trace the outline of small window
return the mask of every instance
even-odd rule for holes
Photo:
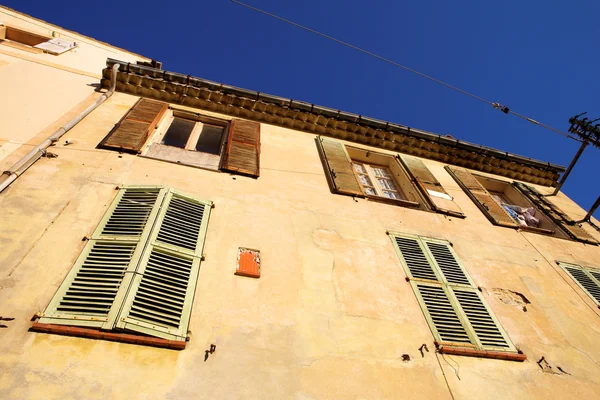
[[[553,236],[558,238],[575,240],[591,244],[599,243],[579,225],[556,207],[542,194],[532,187],[519,182],[508,182],[472,173],[465,169],[447,166],[446,169],[489,220],[495,225],[518,229],[531,232]]]
[[[8,46],[35,53],[41,53],[45,52],[56,55],[61,54],[76,47],[76,43],[58,38],[51,38],[8,26],[0,25],[0,43]]]
[[[405,197],[397,186],[391,173],[388,167],[378,165],[374,165],[353,161],[353,166],[359,178],[359,182],[366,194],[371,195],[385,197],[391,199],[405,199]]]
[[[98,147],[123,152],[139,154],[145,157],[204,169],[225,171],[257,178],[260,174],[260,123],[246,120],[236,119],[229,121],[172,108],[164,102],[141,98],[123,117],[99,144]]]
[[[518,352],[487,304],[481,293],[447,241],[405,234],[390,234],[391,238],[406,274],[441,352],[454,354],[517,360],[522,362],[526,357]]]
[[[160,125],[154,137],[150,140],[147,150],[141,154],[148,157],[214,170],[219,169],[225,138],[229,122],[227,121],[176,110],[169,110],[166,117]]]

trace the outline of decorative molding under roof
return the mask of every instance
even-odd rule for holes
[[[294,100],[243,89],[151,67],[108,59],[107,68],[103,70],[102,87],[108,88],[111,66],[119,62],[116,90],[121,92],[224,114],[301,131],[327,136],[424,158],[522,181],[547,186],[555,186],[560,173],[565,171],[564,167],[431,133],[392,123]]]

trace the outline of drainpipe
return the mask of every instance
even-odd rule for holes
[[[88,107],[74,118],[60,128],[13,165],[0,176],[0,193],[13,182],[41,157],[46,153],[46,149],[56,142],[66,133],[110,97],[114,93],[116,86],[116,80],[119,64],[114,64],[112,68],[111,78],[111,82],[109,90],[96,100],[96,102]]]

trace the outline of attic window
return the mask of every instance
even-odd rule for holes
[[[51,38],[8,26],[0,25],[0,43],[23,50],[35,53],[41,53],[45,52],[56,55],[61,54],[76,47],[76,43],[58,38]]]

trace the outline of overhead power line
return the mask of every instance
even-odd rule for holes
[[[230,0],[234,3],[242,6],[254,11],[286,23],[332,41],[380,60],[405,70],[446,87],[470,97],[474,99],[492,106],[506,114],[512,114],[529,122],[559,134],[576,141],[583,142],[580,138],[574,136],[511,110],[508,107],[496,102],[492,102],[469,92],[418,71],[394,61],[349,43],[294,22],[263,10],[249,5],[237,0]]]

